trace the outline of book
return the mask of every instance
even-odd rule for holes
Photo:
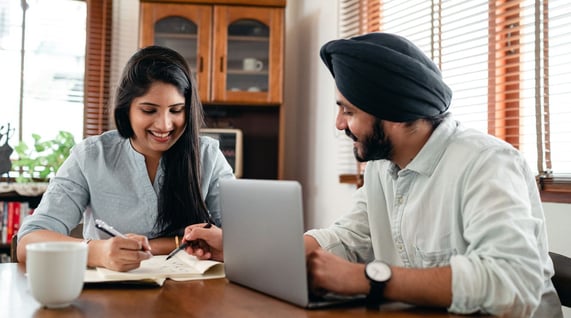
[[[8,205],[8,210],[6,229],[6,243],[10,244],[12,239],[13,235],[16,234],[19,228],[20,224],[21,202],[15,201],[9,201],[7,207]]]
[[[21,222],[22,206],[25,205],[23,202],[18,202],[14,201],[16,202],[11,202],[13,206],[12,214],[10,215],[13,219],[12,224],[12,229],[7,231],[11,232],[9,237],[8,238],[8,243],[10,243],[12,239],[13,236],[18,233]]]
[[[5,244],[7,243],[6,235],[7,231],[7,202],[5,201],[0,201],[0,243]]]
[[[194,256],[184,252],[180,252],[167,261],[165,255],[156,255],[147,260],[142,261],[140,267],[126,272],[120,272],[104,268],[90,268],[86,270],[84,281],[86,283],[125,282],[147,284],[163,285],[166,279],[170,279],[178,281],[223,278],[225,277],[224,267],[222,262],[210,260],[200,260]]]

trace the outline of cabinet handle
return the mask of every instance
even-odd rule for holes
[[[203,58],[201,55],[199,58],[199,73],[202,73],[203,71]]]
[[[220,72],[224,72],[224,56],[221,56],[220,59]]]

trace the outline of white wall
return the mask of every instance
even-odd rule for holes
[[[571,256],[571,237],[570,233],[571,227],[571,204],[549,203],[544,203],[544,208],[550,249],[551,251],[566,255]]]
[[[356,187],[339,183],[337,174],[336,133],[334,122],[337,109],[334,96],[334,83],[329,72],[319,58],[319,49],[325,42],[338,38],[337,23],[338,10],[337,1],[325,0],[314,0],[310,1],[288,1],[286,8],[285,98],[286,116],[286,149],[285,178],[298,180],[303,184],[307,228],[327,226],[340,214],[350,208],[350,197]]]

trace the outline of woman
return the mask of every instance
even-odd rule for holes
[[[116,95],[114,114],[117,130],[106,132],[99,136],[89,137],[74,147],[70,155],[51,182],[34,214],[26,218],[18,233],[18,260],[25,261],[25,246],[33,242],[76,239],[68,235],[83,220],[83,235],[89,247],[88,265],[124,271],[136,268],[153,254],[166,254],[176,247],[178,235],[183,235],[185,226],[204,222],[220,226],[220,220],[217,183],[222,178],[235,178],[230,166],[219,149],[218,142],[211,138],[199,136],[199,130],[203,124],[203,109],[187,63],[181,55],[169,48],[151,46],[135,52],[125,67]],[[110,238],[94,226],[97,219],[106,222],[120,232],[130,234]]]

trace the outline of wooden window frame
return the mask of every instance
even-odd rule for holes
[[[488,132],[508,142],[518,149],[520,145],[520,80],[522,71],[520,67],[520,23],[521,19],[519,5],[519,1],[509,0],[489,1],[490,10],[489,29],[489,47],[490,55],[494,57],[489,59]],[[554,176],[551,172],[549,119],[549,68],[543,68],[535,75],[540,76],[540,72],[544,72],[542,85],[544,90],[543,112],[538,112],[537,116],[545,116],[542,120],[544,122],[542,131],[544,144],[538,151],[538,168],[539,174],[536,178],[542,202],[571,203],[571,178]],[[549,56],[548,51],[549,47],[548,0],[543,2],[543,64],[548,65]]]
[[[521,20],[520,11],[520,0],[489,0],[489,50],[490,54],[488,72],[488,133],[496,136],[508,142],[519,149],[520,145],[520,102],[521,92],[520,82],[521,76],[520,45],[519,41]],[[536,112],[537,116],[542,116],[543,128],[538,137],[543,140],[543,144],[538,151],[538,168],[539,174],[536,178],[542,202],[571,203],[571,177],[565,177],[554,175],[551,171],[549,119],[549,79],[548,68],[537,69],[536,76],[541,77],[543,71],[543,110]],[[360,3],[361,20],[365,21],[360,29],[361,33],[380,30],[380,6],[371,3],[380,4],[380,0],[375,1],[364,1]],[[543,15],[543,65],[549,65],[549,47],[548,0],[544,0],[542,9]],[[344,183],[354,184],[358,187],[363,185],[362,164],[357,163],[357,174],[344,174],[339,176],[339,182]],[[365,22],[371,19],[375,19],[375,15],[379,17],[374,24]]]

